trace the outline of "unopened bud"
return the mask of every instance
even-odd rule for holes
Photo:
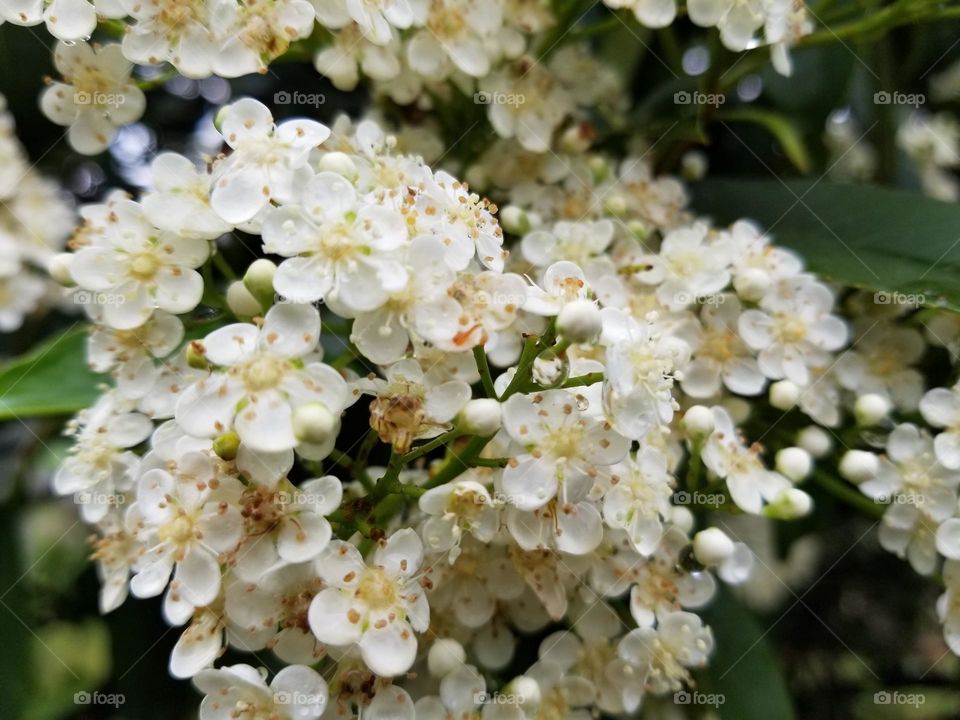
[[[713,432],[715,425],[715,419],[713,413],[710,408],[702,405],[694,405],[687,409],[682,418],[681,423],[683,427],[690,436],[695,439],[699,439],[707,436]]]
[[[733,281],[733,286],[737,294],[741,299],[753,302],[759,301],[764,296],[771,286],[772,282],[768,273],[758,268],[749,268],[736,275]]]
[[[602,319],[599,307],[593,302],[582,298],[565,304],[557,316],[556,326],[560,336],[574,343],[581,343],[590,342],[598,337],[602,329]]]
[[[189,367],[200,370],[204,370],[209,368],[209,363],[206,357],[206,350],[202,342],[198,341],[191,341],[186,348],[186,360]]]
[[[769,391],[769,402],[775,408],[786,411],[792,409],[796,404],[800,396],[800,389],[794,382],[787,380],[782,380],[771,384]]]
[[[812,469],[812,457],[807,451],[799,447],[787,447],[778,451],[775,459],[776,469],[787,478],[794,482],[798,482],[808,476]]]
[[[539,706],[542,700],[542,695],[540,687],[536,680],[530,677],[521,675],[517,677],[505,686],[505,693],[514,697],[520,706],[531,709]]]
[[[221,459],[230,461],[235,459],[240,445],[240,439],[236,432],[228,432],[214,439],[212,446],[214,451]]]
[[[887,416],[891,409],[891,403],[885,396],[875,393],[868,393],[857,398],[854,408],[854,413],[858,424],[865,427],[873,426],[882,422]]]
[[[781,520],[794,520],[808,515],[813,510],[813,501],[809,494],[798,488],[787,488],[778,494],[774,501],[766,506],[763,511],[763,516]]]
[[[697,533],[693,539],[693,550],[695,558],[705,567],[713,567],[721,564],[731,557],[735,548],[733,541],[721,530],[715,527],[711,527]]]
[[[471,399],[464,407],[460,414],[459,425],[465,433],[485,437],[492,436],[500,429],[502,420],[500,403],[496,400],[491,398]]]
[[[258,259],[249,266],[243,278],[243,283],[263,309],[271,307],[274,300],[273,280],[277,267],[272,261],[265,259]]]
[[[258,300],[255,298],[242,281],[237,280],[231,283],[228,287],[226,294],[226,298],[227,304],[232,313],[239,318],[251,318],[264,312]]]
[[[799,432],[797,438],[797,444],[808,452],[815,458],[821,458],[827,455],[831,450],[833,446],[833,441],[828,432],[816,425],[810,425]]]
[[[702,152],[698,150],[692,150],[685,153],[681,159],[681,173],[683,178],[688,181],[699,181],[705,176],[708,166],[707,156]]]
[[[292,424],[295,437],[301,441],[311,444],[321,444],[329,440],[330,436],[337,430],[337,420],[326,406],[318,402],[312,402],[297,407],[292,416]]]
[[[843,456],[839,465],[839,472],[841,476],[856,484],[862,483],[875,477],[879,470],[879,460],[875,454],[867,451],[859,450],[849,450]]]
[[[347,154],[340,152],[330,152],[323,155],[318,162],[318,169],[322,171],[328,171],[336,173],[352,181],[356,178],[358,174],[356,166],[352,159]]]
[[[72,277],[70,269],[74,256],[70,253],[58,253],[49,259],[47,265],[47,270],[52,279],[64,287],[72,287],[77,284]]]
[[[454,639],[448,638],[442,638],[436,640],[432,645],[428,654],[427,661],[428,669],[431,675],[436,678],[442,678],[462,666],[466,660],[466,653],[461,643]]]
[[[522,236],[531,230],[531,222],[526,212],[522,209],[513,205],[508,205],[500,211],[499,218],[500,224],[505,231],[513,235]]]

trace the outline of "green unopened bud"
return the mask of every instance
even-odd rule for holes
[[[588,162],[591,173],[594,181],[598,183],[603,181],[609,177],[611,169],[608,163],[602,158],[594,155]]]
[[[627,230],[639,241],[644,241],[650,236],[650,229],[647,224],[639,220],[632,220],[627,223]]]
[[[265,259],[258,259],[251,264],[244,275],[243,283],[263,309],[273,306],[274,296],[273,280],[277,267],[272,261]]]
[[[217,456],[224,460],[231,461],[235,459],[240,445],[240,439],[236,432],[228,432],[214,439],[212,447]]]
[[[337,429],[337,419],[323,403],[309,403],[299,406],[293,413],[292,421],[294,434],[297,439],[310,444],[321,444],[328,441],[330,437]]]
[[[775,500],[762,509],[764,516],[780,520],[794,520],[808,515],[813,510],[813,499],[805,492],[797,488],[788,488],[779,493]]]
[[[263,313],[263,309],[259,301],[256,299],[243,282],[238,280],[230,284],[227,290],[226,297],[227,304],[232,313],[239,318],[248,319]]]
[[[501,225],[505,231],[514,235],[521,236],[530,231],[531,227],[530,219],[524,210],[514,205],[508,205],[501,210],[499,217]]]
[[[195,369],[203,370],[209,368],[209,362],[206,357],[206,351],[205,347],[201,341],[193,341],[187,346],[186,353],[186,358],[188,366]]]

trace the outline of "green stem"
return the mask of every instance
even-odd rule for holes
[[[462,430],[456,427],[413,449],[401,457],[401,461],[404,465],[417,459],[463,434]]]
[[[848,484],[837,479],[821,470],[816,470],[813,475],[814,481],[836,498],[868,515],[873,518],[878,520],[883,517],[885,510],[884,505],[875,502],[862,494]]]
[[[481,379],[482,386],[488,398],[498,399],[484,347],[476,345],[473,349],[473,354]]]
[[[593,384],[604,381],[604,372],[595,372],[571,378],[565,381],[561,386],[563,388],[569,388],[593,385]]]
[[[232,281],[236,280],[236,274],[225,258],[222,253],[216,251],[212,258],[213,262],[227,280]]]

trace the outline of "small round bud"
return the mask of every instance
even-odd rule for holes
[[[885,396],[875,393],[868,393],[857,398],[854,408],[854,413],[858,424],[865,427],[869,427],[879,424],[887,417],[891,409],[891,403]]]
[[[733,281],[733,286],[737,294],[741,299],[753,302],[759,301],[764,296],[771,286],[772,282],[769,274],[758,268],[749,268],[737,274]]]
[[[694,405],[687,409],[682,418],[681,422],[683,427],[690,436],[695,439],[699,439],[708,436],[713,432],[715,425],[715,421],[713,413],[710,408],[702,405]]]
[[[875,477],[879,470],[879,461],[876,455],[868,451],[856,450],[850,450],[844,454],[839,465],[839,472],[842,477],[856,484],[869,480]]]
[[[603,203],[603,207],[606,214],[616,217],[621,217],[625,215],[627,211],[627,206],[625,198],[619,194],[613,194],[604,199]]]
[[[322,171],[327,171],[336,173],[352,181],[358,174],[356,166],[351,158],[346,154],[342,152],[330,152],[323,155],[318,162],[318,169]]]
[[[492,436],[500,429],[502,420],[500,403],[496,400],[491,398],[471,399],[464,407],[460,414],[459,424],[464,432],[483,437]]]
[[[436,678],[442,678],[463,665],[466,660],[466,653],[461,643],[454,639],[448,638],[442,638],[436,640],[430,648],[427,659],[428,669],[431,675]]]
[[[672,506],[670,510],[670,521],[685,533],[689,534],[693,529],[695,525],[695,517],[689,508],[681,506]]]
[[[573,153],[583,153],[589,148],[596,135],[589,123],[577,123],[565,129],[560,138],[560,146],[564,152]]]
[[[231,283],[228,287],[226,294],[227,305],[233,314],[241,318],[251,318],[262,313],[262,307],[256,298],[252,295],[243,282],[238,280]]]
[[[735,547],[733,541],[721,530],[715,527],[711,527],[697,533],[693,539],[693,552],[697,560],[705,567],[713,567],[721,564],[733,555]]]
[[[557,316],[556,326],[560,336],[575,343],[584,343],[593,341],[598,337],[602,329],[602,318],[599,307],[593,302],[582,298],[565,304]]]
[[[258,259],[249,266],[243,278],[243,283],[254,297],[258,300],[262,308],[268,308],[273,305],[274,297],[273,279],[278,267],[272,261],[265,259]]]
[[[627,222],[627,230],[634,238],[641,242],[645,241],[650,235],[650,227],[645,223],[643,221],[634,219]]]
[[[685,153],[681,159],[681,173],[684,179],[688,181],[696,181],[700,180],[705,176],[708,166],[708,162],[706,156],[703,152],[696,150],[692,150]]]
[[[240,439],[237,433],[233,432],[229,432],[215,438],[212,444],[212,448],[219,457],[224,460],[230,461],[235,459],[240,445]]]
[[[792,409],[796,404],[800,396],[800,389],[794,382],[787,380],[782,380],[772,384],[769,389],[769,402],[775,408],[786,411]]]
[[[588,165],[594,181],[598,183],[601,182],[611,175],[611,166],[605,159],[598,155],[593,155],[588,161]]]
[[[833,441],[828,432],[816,425],[810,425],[799,432],[797,438],[797,444],[808,452],[815,458],[821,458],[827,455],[831,450],[833,446]]]
[[[787,488],[780,492],[774,500],[764,508],[762,515],[781,520],[794,520],[808,515],[813,510],[813,501],[810,495],[798,488]]]
[[[505,686],[505,694],[512,695],[516,700],[518,705],[530,708],[534,708],[540,705],[542,698],[541,688],[535,679],[522,675],[517,677]]]
[[[188,366],[195,369],[203,370],[209,368],[209,363],[206,357],[206,350],[202,342],[198,341],[193,341],[188,344],[186,351],[186,359]]]
[[[47,263],[47,270],[52,279],[64,287],[72,287],[77,284],[72,277],[70,269],[74,256],[70,253],[58,253],[50,258]]]
[[[522,209],[513,205],[508,205],[500,210],[499,217],[500,224],[505,231],[511,234],[519,236],[525,235],[531,228],[531,222],[526,212]]]
[[[749,419],[752,412],[752,404],[743,398],[733,396],[729,396],[722,399],[722,405],[727,411],[735,425],[739,425],[744,423]]]
[[[292,422],[294,434],[299,440],[312,444],[321,444],[329,440],[331,434],[337,431],[337,420],[327,407],[321,403],[315,402],[299,406],[293,413]]]
[[[807,451],[799,447],[788,447],[780,450],[776,453],[775,464],[778,471],[793,482],[798,482],[808,476],[812,469],[812,457]]]

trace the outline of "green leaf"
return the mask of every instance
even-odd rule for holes
[[[912,192],[866,185],[840,184],[827,181],[735,180],[713,179],[693,187],[694,207],[723,224],[745,217],[757,221],[779,244],[796,250],[806,261],[809,268],[829,280],[849,286],[917,296],[916,300],[960,308],[960,204],[943,203]],[[898,301],[886,295],[879,302]]]
[[[766,628],[726,590],[722,590],[713,605],[701,615],[712,628],[715,639],[715,649],[705,670],[698,674],[700,692],[706,695],[722,696],[716,709],[723,720],[793,720],[795,713],[787,687],[781,672]]]
[[[86,326],[78,324],[41,344],[28,354],[16,359],[0,368],[0,420],[29,417],[69,414],[90,405],[98,395],[97,385],[104,381],[104,377],[93,373],[86,364]]]
[[[726,122],[746,122],[762,126],[774,136],[793,165],[802,173],[808,173],[812,165],[808,151],[801,135],[792,122],[782,114],[773,111],[750,107],[740,107],[734,109],[718,112],[715,119]]]

